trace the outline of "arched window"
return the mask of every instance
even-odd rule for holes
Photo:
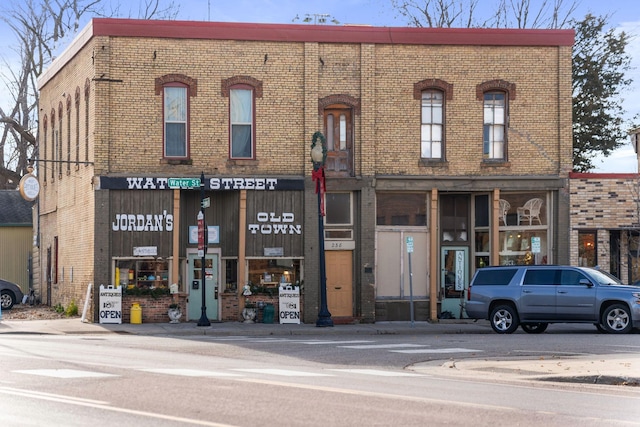
[[[492,91],[484,93],[483,133],[483,159],[505,159],[506,137],[506,97],[504,92],[498,91]]]
[[[253,87],[246,85],[238,85],[230,88],[230,149],[229,151],[231,159],[253,159],[255,156],[255,137],[254,92]]]
[[[443,159],[444,125],[444,99],[442,91],[430,89],[422,92],[421,101],[421,157],[427,159]]]
[[[190,157],[190,148],[189,144],[190,136],[190,125],[189,121],[190,113],[190,97],[197,95],[197,81],[187,76],[176,74],[171,74],[157,78],[155,82],[156,90],[156,94],[163,94],[163,157],[171,159],[185,159]]]
[[[256,99],[262,98],[263,92],[263,82],[250,76],[238,75],[221,81],[221,89],[222,97],[229,97],[229,159],[234,160],[251,160],[256,158],[256,124],[255,120],[256,112]]]
[[[508,101],[515,100],[516,96],[516,84],[507,81],[498,79],[496,80],[487,81],[476,86],[476,93],[477,99],[483,101],[483,160],[495,161],[507,161],[508,121]]]

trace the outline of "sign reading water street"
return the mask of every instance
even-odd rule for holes
[[[201,184],[200,178],[168,178],[168,187],[171,189],[187,189],[200,188]]]

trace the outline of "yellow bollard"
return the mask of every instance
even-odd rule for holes
[[[133,324],[142,324],[142,308],[140,307],[140,303],[136,302],[132,303],[132,304],[130,316],[130,323]]]

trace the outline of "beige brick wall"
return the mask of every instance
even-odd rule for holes
[[[329,95],[346,94],[360,101],[361,111],[354,116],[356,174],[366,177],[380,175],[452,175],[476,176],[499,175],[566,175],[571,164],[570,47],[517,47],[385,45],[351,43],[277,42],[115,37],[95,36],[41,88],[41,120],[80,87],[80,110],[85,111],[84,82],[90,81],[89,159],[95,163],[94,167],[81,166],[47,181],[40,200],[42,220],[41,257],[57,235],[59,239],[59,283],[54,289],[52,303],[68,304],[74,298],[80,306],[93,273],[94,212],[107,206],[95,206],[94,177],[109,174],[128,174],[198,176],[200,171],[230,175],[280,175],[308,176],[310,171],[309,150],[312,134],[323,127],[318,112],[318,100]],[[155,93],[155,79],[168,74],[183,74],[197,81],[197,95],[190,98],[190,135],[191,165],[168,165],[162,161],[162,95]],[[229,99],[221,94],[221,81],[243,74],[263,82],[263,96],[256,99],[256,161],[233,165],[228,162],[228,119]],[[482,101],[476,98],[476,85],[498,78],[516,84],[516,98],[510,101],[508,163],[500,168],[481,168],[482,138]],[[453,85],[453,99],[446,103],[446,150],[448,163],[443,167],[420,166],[420,101],[413,98],[413,83],[435,77]],[[81,112],[80,133],[84,142],[85,122]],[[62,139],[69,132],[63,119]]]

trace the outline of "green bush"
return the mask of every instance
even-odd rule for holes
[[[53,308],[55,312],[60,313],[60,314],[65,312],[65,310],[61,303],[57,303]]]
[[[73,299],[67,308],[66,307],[65,314],[67,317],[76,316],[78,315],[78,308],[76,303],[75,302]]]

